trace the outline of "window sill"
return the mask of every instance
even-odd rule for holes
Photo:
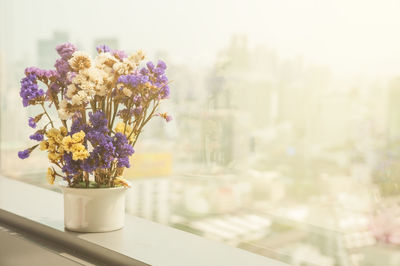
[[[66,231],[63,225],[63,199],[62,194],[0,176],[0,221],[20,229],[66,246],[72,249],[79,250],[87,255],[115,265],[169,265],[173,266],[184,265],[198,266],[211,265],[245,265],[282,266],[286,264],[220,243],[211,241],[185,232],[127,214],[124,228],[113,232],[103,233],[77,233]]]

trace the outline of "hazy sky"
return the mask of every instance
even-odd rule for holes
[[[34,60],[30,55],[35,55],[37,38],[50,38],[54,30],[69,31],[72,42],[78,43],[86,49],[90,49],[94,38],[115,37],[119,39],[121,48],[129,48],[133,50],[141,48],[151,54],[159,50],[166,50],[173,60],[190,64],[210,65],[214,60],[216,52],[227,45],[230,37],[234,34],[247,34],[250,46],[263,45],[276,49],[282,57],[301,55],[308,62],[330,66],[334,72],[343,75],[391,76],[400,73],[400,1],[396,0],[342,0],[338,1],[304,0],[217,1],[213,0],[191,1],[185,0],[162,1],[146,0],[139,1],[125,0],[103,0],[92,1],[72,0],[66,1],[44,0],[1,0],[1,37],[2,49],[7,48],[7,55],[11,58]]]

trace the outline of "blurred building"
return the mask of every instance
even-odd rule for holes
[[[117,38],[113,38],[111,37],[109,38],[98,38],[93,41],[93,47],[97,47],[99,45],[106,45],[110,47],[112,49],[119,49],[119,42]]]
[[[55,61],[58,56],[57,51],[56,53],[55,47],[58,45],[69,41],[69,34],[66,32],[58,31],[54,31],[53,34],[52,38],[48,39],[39,39],[37,42],[37,67],[45,69],[49,69],[54,67],[54,65]]]
[[[168,224],[170,219],[170,179],[163,177],[165,178],[150,178],[132,179],[130,180],[132,187],[127,191],[126,200],[126,211],[131,214],[150,220],[164,224]]]

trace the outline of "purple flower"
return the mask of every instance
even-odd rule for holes
[[[77,52],[77,47],[74,45],[70,43],[65,43],[63,44],[57,45],[56,48],[57,53],[64,59],[69,59],[76,50]]]
[[[134,114],[134,110],[133,109],[129,109],[125,108],[125,109],[120,110],[117,115],[123,119],[123,120],[127,120]]]
[[[83,123],[81,119],[74,119],[72,123],[70,133],[68,134],[73,135],[75,133],[82,131],[87,132],[87,125],[84,123]]]
[[[165,85],[160,91],[160,95],[162,99],[165,99],[169,97],[170,93],[170,89],[168,85]]]
[[[124,158],[119,158],[117,164],[118,167],[124,167],[129,168],[130,166],[129,157],[122,157]]]
[[[134,114],[137,116],[142,112],[143,108],[142,106],[139,106],[134,109]]]
[[[55,70],[46,70],[35,67],[29,67],[25,69],[25,73],[26,75],[33,74],[39,79],[42,80],[47,79],[54,78],[58,77],[58,72]]]
[[[35,100],[40,97],[44,95],[44,91],[41,89],[39,89],[36,80],[36,76],[33,74],[28,74],[26,77],[21,80],[21,84],[20,95],[23,101],[23,106],[25,107],[29,105],[31,101]]]
[[[58,72],[62,75],[66,75],[67,72],[70,71],[70,67],[68,62],[65,60],[61,58],[57,59],[54,66]]]
[[[127,54],[122,50],[113,50],[111,51],[112,55],[113,55],[121,60],[122,60],[127,57]]]
[[[62,168],[62,171],[71,175],[75,175],[76,174],[80,171],[81,167],[81,160],[74,161],[72,158],[72,154],[70,153],[64,153],[63,157],[65,164]]]
[[[108,132],[108,126],[107,128],[108,121],[105,116],[105,115],[102,111],[98,111],[94,113],[94,114],[90,112],[89,115],[89,120],[92,126],[92,131],[94,130],[99,132],[106,133]]]
[[[59,92],[60,91],[60,87],[61,87],[59,84],[54,82],[55,83],[53,83],[48,87],[51,89],[46,92],[49,94],[49,92],[55,93],[55,94]]]
[[[108,136],[107,133],[104,133],[94,130],[87,133],[88,139],[94,148],[89,157],[84,165],[86,169],[93,169],[92,171],[98,168],[103,168],[103,169],[111,167],[111,163],[113,162],[114,158],[115,147],[112,142],[112,137]]]
[[[149,72],[150,71],[146,68],[142,68],[140,71],[141,74],[143,75],[147,75]]]
[[[69,79],[69,76],[75,72],[71,72],[71,69],[68,62],[67,63],[67,59],[62,58],[58,58],[60,59],[57,59],[54,65],[54,66],[56,69],[59,77],[58,80],[61,83],[65,85],[69,85],[71,83],[71,79]]]
[[[19,151],[18,153],[18,157],[21,159],[25,159],[29,157],[31,152],[31,150],[29,149],[27,149],[23,151]]]
[[[44,138],[43,134],[39,133],[41,132],[37,132],[30,136],[30,139],[38,141],[42,141]]]
[[[37,125],[34,118],[30,117],[28,121],[29,126],[32,128],[36,128]]]
[[[167,115],[165,119],[167,123],[168,122],[169,122],[173,119],[172,116],[168,115]]]
[[[159,60],[157,65],[157,69],[158,68],[165,70],[167,67],[164,61],[160,60]]]
[[[103,44],[104,45],[98,45],[96,48],[97,52],[99,53],[103,53],[110,52],[111,50],[108,46]]]
[[[129,168],[130,167],[129,160],[129,156],[131,156],[134,152],[134,151],[133,147],[129,144],[127,139],[125,135],[121,133],[116,133],[114,137],[114,139],[113,143],[115,147],[115,156],[117,159],[117,166],[120,167],[125,167]]]
[[[146,63],[147,68],[151,71],[156,67],[154,66],[153,62],[150,61]]]

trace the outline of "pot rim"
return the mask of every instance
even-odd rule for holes
[[[129,187],[120,186],[116,187],[98,188],[81,188],[69,187],[67,181],[62,180],[62,181],[57,182],[57,187],[61,188],[63,190],[80,190],[95,191],[112,190],[123,190],[128,189],[132,186],[131,182],[127,181],[127,183],[131,186]]]

